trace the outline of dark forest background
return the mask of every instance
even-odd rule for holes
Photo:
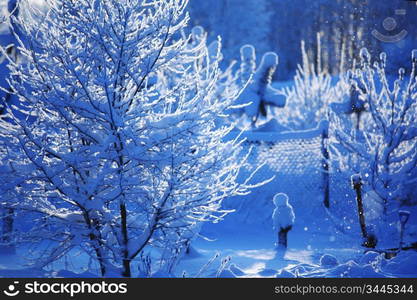
[[[221,34],[224,48],[225,61],[239,58],[239,50],[241,46],[248,43],[256,46],[258,54],[268,51],[275,51],[280,56],[280,64],[276,74],[276,80],[288,80],[294,75],[297,65],[301,63],[301,41],[304,40],[310,59],[317,60],[317,54],[321,53],[322,66],[324,70],[334,75],[352,66],[353,60],[358,56],[360,48],[367,47],[373,56],[377,55],[382,51],[387,52],[389,59],[389,70],[395,71],[400,67],[408,67],[410,51],[417,47],[416,41],[417,33],[417,2],[404,0],[251,0],[212,0],[208,1],[196,0],[191,0],[189,8],[193,25],[201,25],[208,31],[211,41]],[[408,31],[406,37],[397,42],[384,42],[374,37],[372,30],[376,30],[389,37],[393,36],[404,30]],[[394,19],[396,23],[387,31],[384,22],[388,18]],[[399,10],[403,10],[404,14],[395,14]],[[321,47],[318,51],[318,40],[320,40]]]

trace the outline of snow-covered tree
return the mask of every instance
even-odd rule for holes
[[[356,123],[349,115],[337,112],[331,112],[332,159],[337,162],[338,168],[355,173],[360,173],[368,189],[376,193],[381,200],[380,204],[386,213],[389,207],[413,203],[417,200],[415,195],[417,168],[417,125],[416,121],[417,109],[417,82],[416,78],[417,66],[417,51],[413,51],[412,58],[412,71],[408,79],[404,70],[400,68],[398,77],[392,85],[385,72],[386,60],[386,54],[382,53],[379,60],[372,64],[371,55],[364,48],[361,52],[362,62],[359,68],[349,72],[350,83],[356,90],[364,104],[366,109],[359,129]]]
[[[240,144],[237,140],[223,142],[225,135],[232,129],[228,126],[219,126],[218,120],[227,117],[224,112],[230,108],[240,91],[228,89],[219,96],[218,89],[220,52],[210,58],[204,37],[195,43],[181,34],[188,21],[185,11],[188,0],[151,1],[137,0],[66,0],[51,1],[48,15],[40,21],[34,15],[18,19],[19,27],[29,39],[27,45],[20,43],[21,51],[25,58],[25,64],[17,65],[10,61],[11,76],[9,80],[12,91],[22,103],[30,103],[21,109],[28,118],[17,118],[14,110],[7,108],[7,117],[12,122],[1,121],[1,137],[6,159],[14,162],[19,184],[9,183],[10,192],[20,192],[20,201],[1,201],[19,211],[29,211],[40,217],[38,223],[34,217],[33,229],[26,233],[31,242],[48,240],[52,246],[42,252],[38,262],[46,264],[67,254],[71,249],[82,248],[98,263],[102,276],[109,275],[115,268],[123,276],[132,276],[131,263],[149,247],[164,248],[163,260],[169,253],[178,254],[185,241],[200,222],[209,221],[217,222],[228,212],[221,208],[222,200],[230,196],[247,194],[252,186],[250,176],[240,184],[237,179],[241,166],[246,162],[242,157]]]

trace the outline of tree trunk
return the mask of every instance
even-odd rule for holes
[[[368,235],[367,233],[365,220],[364,213],[362,197],[361,188],[357,186],[355,188],[357,204],[358,209],[359,221],[362,234],[363,238],[366,239],[367,239]]]
[[[366,226],[364,211],[362,197],[362,191],[361,187],[362,185],[361,183],[357,183],[353,185],[356,192],[356,197],[358,210],[359,220],[361,230],[364,241],[363,246],[367,247],[368,248],[375,248],[377,243],[377,240],[374,234],[368,234]]]
[[[8,209],[3,210],[2,223],[2,229],[1,244],[3,244],[2,248],[4,253],[10,254],[14,254],[15,252],[15,248],[12,239],[13,232],[14,226],[14,211],[13,207]]]
[[[321,146],[322,158],[323,186],[324,191],[323,199],[323,203],[326,208],[330,208],[330,190],[329,163],[330,155],[328,149],[327,143],[328,137],[328,129],[327,127],[323,130],[322,134],[321,139],[322,137]]]
[[[131,269],[130,265],[131,261],[130,259],[123,259],[123,269],[122,276],[128,278],[132,277],[131,276]]]
[[[120,206],[121,222],[121,226],[123,241],[123,269],[122,276],[125,277],[131,277],[131,270],[130,266],[131,260],[129,257],[128,243],[129,239],[128,237],[127,218],[127,211],[126,206],[123,202]]]
[[[102,255],[100,250],[96,247],[95,250],[97,257],[97,259],[99,263],[101,275],[103,277],[105,277],[106,273],[106,267],[104,261],[104,259]]]
[[[95,253],[96,253],[98,264],[99,262],[101,276],[104,277],[105,277],[107,271],[103,253],[102,254],[101,248],[102,246],[100,242],[94,233],[90,233],[89,236],[89,238],[92,243],[92,248],[93,248]]]

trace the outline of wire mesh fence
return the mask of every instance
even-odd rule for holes
[[[263,168],[257,174],[254,179],[260,181],[275,176],[272,182],[253,191],[250,196],[237,198],[226,202],[228,207],[240,211],[235,217],[240,221],[251,224],[256,223],[269,224],[273,208],[272,199],[275,194],[280,192],[288,195],[296,213],[301,210],[303,215],[314,215],[315,211],[323,206],[326,185],[335,184],[330,190],[335,196],[346,188],[336,181],[331,181],[325,166],[325,160],[323,154],[323,150],[326,128],[326,123],[316,129],[305,131],[286,133],[253,132],[245,135],[246,141],[243,145],[247,151],[251,151],[246,168],[241,177],[246,176],[258,166],[264,164]]]

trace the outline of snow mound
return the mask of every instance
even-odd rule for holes
[[[404,277],[413,277],[417,275],[417,251],[402,251],[395,257],[388,261],[386,265],[383,267],[383,271],[387,273]]]
[[[156,271],[156,272],[152,274],[151,278],[174,278],[176,277],[172,274],[162,270],[160,270]]]
[[[292,273],[287,270],[284,269],[279,272],[278,273],[275,277],[278,278],[296,278],[295,274]]]
[[[343,263],[339,263],[337,259],[333,255],[325,254],[320,258],[320,265],[308,264],[298,264],[289,268],[288,267],[278,271],[277,278],[305,277],[312,278],[312,277],[337,278],[376,278],[397,277],[402,278],[407,277],[414,278],[417,274],[417,251],[401,251],[393,259],[386,259],[383,253],[379,253],[375,251],[370,251],[358,257],[356,260],[349,260]]]
[[[272,277],[277,275],[277,271],[272,269],[265,269],[260,272],[259,273],[260,276],[265,277]]]
[[[375,262],[381,255],[380,253],[373,251],[369,251],[359,259],[359,263],[362,264],[370,264]]]
[[[276,132],[276,133],[289,131],[289,128],[286,127],[282,125],[275,119],[272,119],[267,122],[263,124],[256,128],[255,132]]]
[[[230,269],[226,269],[222,271],[218,276],[218,278],[235,278],[237,277]]]
[[[325,277],[346,278],[380,278],[387,277],[382,274],[377,272],[372,265],[364,265],[362,266],[352,260],[347,262],[336,267],[332,269],[327,272]]]
[[[324,254],[320,259],[320,265],[324,268],[331,268],[339,265],[337,258],[332,255],[326,254]]]
[[[245,275],[244,271],[234,264],[231,264],[229,268],[231,272],[237,276],[243,276]]]

